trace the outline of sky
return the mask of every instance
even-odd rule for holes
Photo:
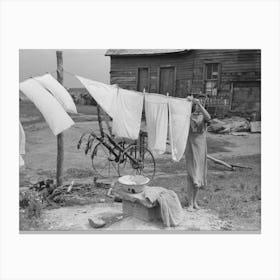
[[[106,49],[100,49],[84,50],[79,49],[75,50],[63,50],[63,66],[66,71],[91,79],[109,84],[110,82],[110,57],[104,56]],[[47,72],[51,72],[56,70],[56,50],[46,49],[21,49],[19,52],[19,78],[20,82],[28,78],[44,74]],[[68,88],[73,87],[83,87],[81,83],[74,77],[65,72],[64,73],[64,86]],[[50,73],[55,77],[56,77],[56,73]]]

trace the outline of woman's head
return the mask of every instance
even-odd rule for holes
[[[199,106],[197,104],[193,103],[192,105],[192,109],[191,112],[193,113],[198,111],[199,110]]]

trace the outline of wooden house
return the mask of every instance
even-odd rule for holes
[[[237,49],[131,49],[108,49],[105,55],[110,56],[111,60],[110,80],[111,84],[117,84],[123,88],[165,94],[168,92],[170,96],[185,97],[189,94],[199,92],[207,93],[209,97],[207,104],[208,110],[214,115],[240,114],[245,115],[255,113],[260,113],[261,107],[261,50]]]

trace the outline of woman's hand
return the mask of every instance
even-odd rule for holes
[[[201,104],[200,100],[195,98],[192,96],[187,96],[187,100],[193,102],[195,104],[200,105]]]

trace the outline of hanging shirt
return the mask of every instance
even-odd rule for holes
[[[24,161],[22,157],[23,154],[25,154],[25,143],[26,139],[25,137],[25,133],[22,126],[20,122],[19,123],[19,165],[22,166],[24,165]]]
[[[113,118],[112,129],[112,133],[118,137],[122,137],[126,138],[133,139],[133,140],[138,139],[140,129],[141,121],[143,106],[143,101],[144,97],[143,94],[134,91],[117,88],[117,94],[116,99],[114,105]]]
[[[186,99],[169,97],[169,125],[170,141],[172,157],[173,161],[180,161],[180,160],[184,154],[187,142],[189,132],[192,103]]]
[[[77,114],[77,110],[73,100],[71,96],[67,90],[55,79],[49,74],[45,74],[45,75],[33,78],[40,83],[43,87],[53,94],[53,95],[62,106],[67,112]]]
[[[148,146],[150,150],[154,153],[159,155],[164,153],[166,149],[166,145],[168,125],[168,97],[158,94],[145,94],[145,110],[147,127],[148,139]]]
[[[113,118],[113,114],[115,103],[115,99],[117,95],[117,87],[113,85],[108,85],[78,76],[76,76],[79,81],[83,84],[90,94],[95,100],[110,117]]]
[[[42,114],[48,124],[54,135],[56,135],[71,127],[74,123],[73,121],[65,111],[61,105],[45,88],[41,86],[41,84],[32,78],[20,83],[19,87],[22,92],[30,99]]]

